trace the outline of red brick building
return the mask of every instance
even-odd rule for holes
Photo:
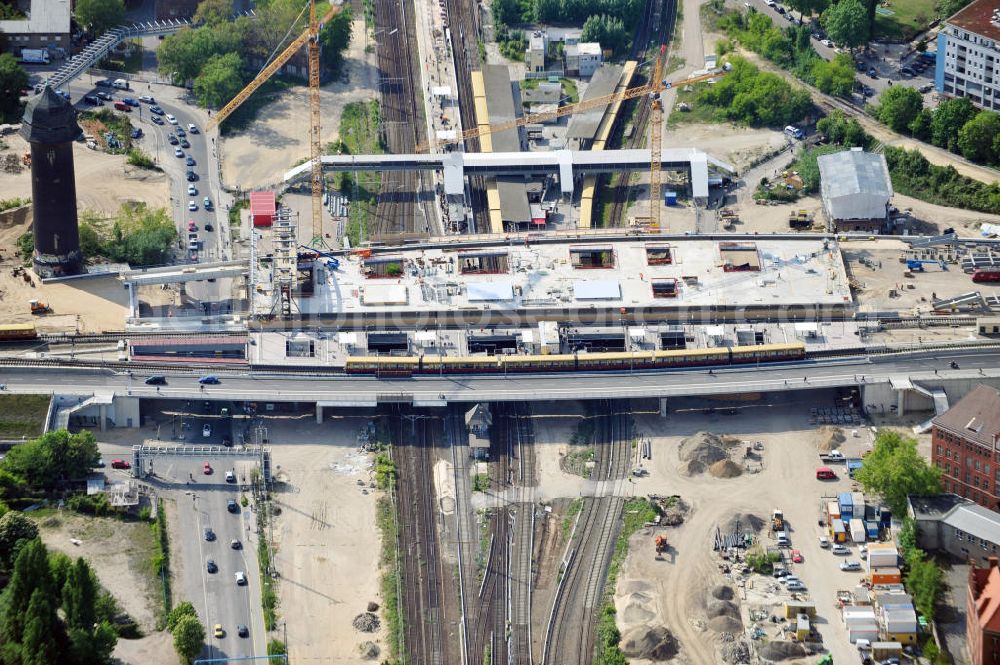
[[[958,494],[994,511],[1000,511],[1000,391],[987,385],[979,385],[945,413],[932,420],[932,462],[943,470],[942,482],[944,491]]]
[[[990,557],[988,568],[978,568],[973,564],[970,568],[967,599],[967,642],[973,665],[1000,665],[1000,570],[997,557]]]

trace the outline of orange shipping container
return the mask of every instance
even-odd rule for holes
[[[871,573],[871,583],[874,585],[897,584],[901,584],[901,573],[899,568],[893,567],[876,568]]]

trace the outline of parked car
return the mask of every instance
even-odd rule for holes
[[[211,210],[212,208],[212,203],[210,197],[206,196],[203,199],[203,205],[206,210]]]
[[[249,630],[247,626],[242,624],[237,624],[237,631],[240,638],[245,638],[249,636]]]
[[[210,437],[212,432],[212,428],[210,424],[205,424],[202,429],[202,436],[205,437]],[[207,467],[207,462],[206,465]]]
[[[204,225],[204,229],[208,232],[212,232],[214,231],[214,227],[211,223],[207,223]]]
[[[238,513],[238,505],[234,499],[227,499],[227,508],[228,512],[233,513]]]
[[[167,383],[166,377],[162,375],[154,375],[145,379],[144,383],[147,385],[166,385]]]
[[[241,541],[237,539],[232,539],[230,545],[232,550],[238,550],[242,549],[242,545]]]
[[[213,473],[213,469],[209,462],[205,462],[203,465],[203,471],[204,475],[210,475]]]
[[[165,113],[163,109],[157,105],[153,105],[149,109],[151,113],[161,116],[166,114]]]
[[[122,102],[132,107],[139,107],[140,105],[137,99],[126,97],[122,98]]]
[[[925,94],[931,92],[934,88],[934,84],[928,83],[923,85],[918,89],[920,93]]]
[[[786,577],[792,573],[786,569],[778,567],[775,567],[773,571],[773,577],[778,579]]]
[[[872,67],[870,67],[868,71],[868,76],[874,79],[878,79],[877,71]]]
[[[829,48],[833,48],[834,47],[834,43],[829,39],[822,39],[821,42],[823,45]]]
[[[130,463],[121,459],[113,459],[110,466],[114,469],[124,469],[126,470],[131,468]]]
[[[113,100],[113,96],[109,93],[104,91],[98,91],[96,94],[97,97],[105,101],[109,101]]]
[[[215,638],[222,638],[225,636],[225,632],[221,624],[216,623],[214,626],[213,633]]]
[[[104,460],[102,459],[98,459],[96,463],[94,464],[94,468],[105,468],[106,464]]]
[[[176,136],[172,134],[168,134],[167,136],[167,140],[169,144],[174,145],[178,145],[179,141],[177,137]]]
[[[191,211],[197,211],[198,209],[197,203],[194,200],[190,200],[188,204],[188,210]]]
[[[95,95],[84,95],[84,101],[89,104],[94,106],[98,106],[103,105],[103,101]]]
[[[176,158],[183,158],[184,156],[184,152],[179,148],[175,148],[175,152],[174,153]]]
[[[158,116],[153,115],[155,116],[151,116],[151,121],[155,124],[160,126],[164,125],[164,121]]]
[[[171,114],[166,114],[165,117],[167,121],[168,122],[173,125],[177,125],[177,121],[176,117]]]
[[[190,148],[190,144],[187,140],[186,138],[182,139],[181,139],[180,143],[181,147],[186,149]]]
[[[861,566],[860,562],[852,560],[848,560],[840,563],[840,570],[846,572],[853,571],[857,571],[861,570]]]
[[[789,591],[805,591],[806,587],[803,583],[799,582],[793,582],[795,583],[790,583],[785,587]]]
[[[181,137],[186,136],[186,132],[183,127],[178,126],[175,131],[179,137],[180,135]]]
[[[189,196],[193,196],[197,195],[197,191],[196,187],[192,184],[189,184],[187,188],[187,192]],[[189,223],[193,225],[193,221]]]
[[[188,123],[188,131],[189,131],[193,134],[197,134],[200,132],[199,131],[196,125],[192,123]]]
[[[819,539],[819,546],[822,548],[828,548],[830,547],[830,543],[829,539],[825,536],[820,536]]]
[[[216,536],[213,530],[209,527],[205,527],[204,532],[204,536],[205,540],[210,542],[215,540]]]
[[[151,104],[155,104],[155,99],[151,96],[145,95],[147,96],[140,96],[139,100],[144,103]]]
[[[832,546],[831,553],[835,555],[848,555],[850,552],[849,548],[839,544]]]
[[[138,127],[134,127],[131,131],[131,139],[138,139],[142,137],[143,133],[142,129]]]
[[[912,67],[908,66],[904,66],[900,68],[900,74],[908,76],[916,76],[916,71]]]
[[[803,563],[803,557],[800,550],[794,549],[791,552],[791,558],[794,563]]]
[[[232,470],[228,470],[225,474],[225,478],[226,482],[235,482],[236,480],[234,472]]]
[[[195,174],[192,170],[188,170],[186,174],[186,178],[188,182],[193,182],[197,180],[198,178],[197,174]]]
[[[802,584],[801,579],[794,575],[787,575],[782,581],[783,584],[787,585]]]
[[[213,574],[217,572],[218,568],[214,560],[208,558],[207,563],[207,573]]]
[[[247,584],[247,579],[245,573],[241,571],[235,573],[235,578],[237,585],[243,586]]]
[[[186,159],[186,165],[190,167],[196,165],[196,164],[195,160],[191,157],[189,155]]]
[[[105,80],[99,80],[95,82],[95,85],[99,87],[112,87],[112,81],[108,79],[103,79]]]

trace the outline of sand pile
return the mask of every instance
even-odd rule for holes
[[[727,459],[716,462],[709,467],[709,471],[711,475],[717,478],[735,478],[743,474],[743,468],[731,460]]]
[[[680,469],[682,473],[689,476],[704,473],[711,465],[729,458],[728,449],[739,442],[729,437],[722,437],[710,432],[699,432],[682,440],[679,449],[679,455],[682,463]]]
[[[706,612],[709,618],[723,616],[727,616],[737,618],[740,616],[739,608],[732,602],[728,600],[712,600],[707,604]]]
[[[726,522],[720,527],[723,533],[731,533],[739,529],[740,533],[745,533],[749,532],[758,533],[769,524],[763,519],[753,514],[736,513]]]
[[[676,655],[678,650],[677,642],[668,629],[662,626],[650,626],[646,625],[636,627],[626,632],[622,637],[620,647],[624,655],[630,658],[645,659],[656,661],[668,660]]]
[[[717,585],[709,592],[714,599],[725,601],[730,601],[735,597],[735,593],[732,587],[725,585]]]
[[[632,602],[626,605],[622,614],[624,622],[628,624],[640,624],[645,623],[651,620],[656,616],[655,613],[647,608],[644,603],[638,603]]]
[[[758,650],[758,655],[763,659],[773,661],[804,657],[807,654],[805,648],[799,643],[787,641],[772,641],[760,646]]]
[[[726,632],[731,633],[741,633],[744,628],[740,619],[724,615],[722,616],[717,616],[709,620],[708,625],[710,629],[718,633]]]
[[[817,449],[822,453],[829,452],[838,448],[846,439],[842,429],[838,427],[828,426],[822,426],[817,431]]]

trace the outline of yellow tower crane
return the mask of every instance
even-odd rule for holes
[[[286,63],[302,46],[307,44],[308,52],[310,116],[310,143],[312,202],[312,217],[305,229],[308,233],[299,232],[299,241],[314,244],[322,235],[322,200],[321,123],[319,89],[320,83],[319,40],[319,32],[322,26],[340,11],[340,6],[332,6],[322,19],[317,20],[315,0],[309,0],[309,28],[291,42],[283,51],[262,69],[258,75],[217,112],[208,124],[209,128],[219,125],[243,103]]]
[[[661,91],[657,90],[651,93],[651,119],[650,166],[650,227],[657,231],[661,230],[660,223],[662,203],[660,200],[661,184],[662,152],[662,123],[663,119]],[[661,76],[664,64],[666,49],[666,45],[661,45],[660,52],[655,63],[652,78],[653,84],[658,86],[665,90],[669,87],[666,83],[660,84]]]

